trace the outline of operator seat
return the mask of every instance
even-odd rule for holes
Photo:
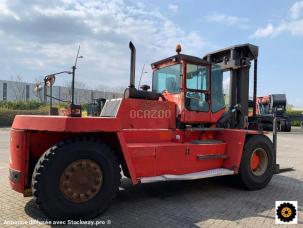
[[[167,77],[169,78],[166,78],[166,90],[169,92],[178,92],[177,82],[175,78],[171,77]]]

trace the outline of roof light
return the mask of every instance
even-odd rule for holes
[[[176,45],[176,50],[177,54],[181,54],[180,53],[182,50],[181,45],[179,44]]]

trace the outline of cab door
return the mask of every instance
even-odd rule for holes
[[[188,162],[189,156],[188,158],[187,148],[186,144],[180,143],[166,143],[168,144],[164,144],[157,146],[156,151],[156,175],[171,174],[175,174],[175,175],[188,173],[189,169]]]
[[[208,170],[222,167],[224,159],[228,158],[227,157],[225,153],[226,149],[226,145],[227,144],[222,141],[218,140],[205,140],[206,143],[196,144],[188,144],[188,150],[189,158],[188,156],[189,167],[191,168],[191,172],[196,172]]]
[[[210,116],[209,82],[209,75],[210,67],[201,65],[191,64],[186,64],[186,70],[185,68],[186,74],[185,80],[184,103],[184,108],[181,115],[181,121],[187,123],[197,123],[206,122],[204,123],[210,122],[211,114]]]

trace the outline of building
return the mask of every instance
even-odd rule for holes
[[[44,87],[38,94],[35,90],[36,85],[33,83],[18,82],[16,81],[0,80],[0,101],[14,101],[18,100],[21,101],[25,101],[34,100],[44,102],[49,102],[49,97],[44,98]],[[122,97],[123,93],[119,93],[107,91],[101,91],[75,88],[75,103],[78,104],[90,103],[96,98],[104,98],[109,99]],[[60,86],[52,86],[52,96],[61,100],[57,100],[53,99],[53,103],[59,103],[63,101],[71,101],[71,88]],[[47,94],[50,95],[50,89],[48,86],[47,90]]]

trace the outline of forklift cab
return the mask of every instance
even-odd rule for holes
[[[186,124],[202,124],[210,126],[216,123],[225,110],[225,104],[223,90],[223,72],[220,66],[215,64],[211,64],[203,59],[178,53],[177,55],[168,58],[154,63],[151,65],[153,70],[152,91],[157,93],[161,93],[167,100],[175,102],[177,105],[177,117],[179,122]]]
[[[257,69],[258,47],[250,44],[245,44],[233,46],[207,54],[202,58],[181,54],[181,47],[178,45],[176,50],[178,54],[151,64],[153,71],[152,88],[152,92],[147,91],[149,87],[145,87],[140,90],[135,89],[135,61],[136,51],[134,46],[130,41],[131,56],[130,79],[130,86],[125,90],[124,97],[129,98],[156,100],[162,99],[174,102],[177,106],[177,123],[184,125],[195,125],[203,127],[210,127],[214,126],[228,128],[249,129],[260,129],[256,120]],[[252,118],[248,119],[249,81],[249,71],[252,61],[254,61],[253,96],[253,114]],[[226,112],[224,95],[223,90],[223,72],[230,71],[229,96],[229,104],[228,111]]]

